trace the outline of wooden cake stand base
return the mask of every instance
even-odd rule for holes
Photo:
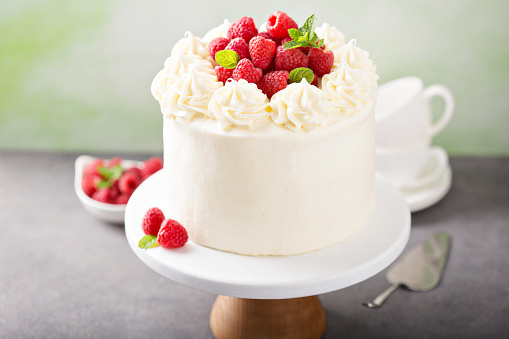
[[[210,326],[214,335],[218,339],[226,339],[243,338],[247,339],[262,338],[293,338],[321,338],[325,331],[326,319],[324,310],[318,296],[287,299],[246,299],[219,295],[212,308],[210,319]]]

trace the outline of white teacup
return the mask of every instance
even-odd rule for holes
[[[447,167],[448,163],[448,155],[441,147],[429,147],[429,143],[425,142],[402,150],[396,150],[376,149],[376,170],[389,179],[396,187],[406,189],[415,189],[423,187],[436,181],[443,173]]]
[[[453,114],[454,108],[454,97],[448,88],[442,85],[434,85],[424,88],[422,80],[416,77],[405,77],[391,81],[380,86],[375,111],[377,142],[377,149],[404,149],[422,144],[430,140],[448,124]],[[438,121],[433,123],[433,115],[429,102],[435,95],[443,98],[445,102],[445,109]]]

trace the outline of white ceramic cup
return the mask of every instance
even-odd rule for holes
[[[442,85],[431,85],[425,89],[421,79],[416,77],[405,77],[391,81],[380,86],[375,109],[377,148],[388,150],[410,148],[428,142],[448,124],[453,114],[454,108],[454,97],[448,88]],[[431,99],[436,96],[442,97],[445,102],[445,110],[437,121],[433,122],[433,113],[429,104]]]
[[[402,150],[376,150],[376,167],[378,171],[392,182],[397,187],[401,189],[417,189],[433,183],[443,174],[447,167],[448,163],[448,155],[441,147],[429,147],[429,143],[424,142]]]

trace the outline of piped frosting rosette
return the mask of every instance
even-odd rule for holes
[[[323,91],[314,86],[309,84],[304,78],[300,83],[293,83],[284,89],[278,92],[271,98],[270,105],[273,110],[271,117],[276,124],[282,124],[287,128],[294,131],[298,131],[302,128],[307,132],[313,130],[318,126],[322,126],[326,124],[333,108]]]
[[[352,39],[345,45],[341,49],[334,51],[334,65],[333,70],[340,68],[343,63],[347,63],[351,68],[356,69],[362,70],[366,72],[370,78],[372,82],[376,82],[379,78],[376,72],[376,67],[373,62],[369,57],[369,53],[366,51],[356,46],[356,40]]]
[[[237,82],[231,79],[226,82],[225,86],[215,91],[210,100],[208,108],[207,115],[217,120],[222,129],[232,126],[241,127],[251,127],[256,122],[261,122],[271,117],[268,111],[269,105],[267,97],[254,83],[250,83],[242,79]]]
[[[215,60],[210,56],[207,46],[207,43],[198,37],[194,36],[191,32],[187,31],[184,36],[184,38],[180,39],[174,46],[172,50],[171,55],[172,56],[176,55],[181,52],[185,55],[192,55],[200,57],[208,61],[212,64],[215,64]]]
[[[152,83],[151,88],[152,95],[158,100],[160,101],[170,86],[177,82],[181,77],[189,71],[191,67],[194,67],[196,71],[206,73],[211,75],[215,75],[215,73],[210,62],[198,56],[192,55],[185,55],[182,50],[177,53],[167,58],[164,64],[164,68],[157,74]]]
[[[228,19],[225,19],[223,23],[220,25],[212,29],[205,34],[202,39],[203,42],[208,43],[213,40],[213,39],[218,37],[222,37],[226,38],[228,30],[232,24]]]
[[[358,109],[362,109],[369,102],[371,97],[370,86],[372,83],[368,72],[353,68],[347,62],[342,62],[338,69],[326,75],[322,78],[322,90],[335,108],[340,109],[343,113],[348,114],[352,113]]]
[[[180,117],[189,122],[194,115],[205,116],[208,108],[209,102],[214,92],[224,85],[217,81],[217,77],[208,73],[201,72],[192,66],[189,71],[182,76],[177,82],[170,86],[160,101],[161,110],[164,116],[171,118]]]
[[[344,34],[335,27],[331,26],[327,23],[323,23],[322,26],[315,28],[315,32],[320,39],[324,39],[324,45],[327,46],[327,49],[335,52],[340,50],[344,45],[345,43],[345,38]]]

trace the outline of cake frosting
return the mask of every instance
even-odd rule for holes
[[[163,115],[164,173],[167,215],[183,224],[195,243],[216,249],[248,255],[294,255],[324,248],[344,240],[361,230],[368,222],[374,208],[375,134],[374,111],[377,89],[376,69],[367,52],[357,47],[354,39],[345,44],[345,36],[336,28],[325,23],[316,28],[316,34],[333,54],[333,66],[329,72],[312,85],[305,78],[289,84],[269,98],[255,83],[243,79],[220,81],[214,67],[219,67],[205,46],[216,38],[230,38],[232,24],[226,19],[221,25],[211,30],[201,39],[188,32],[174,47],[162,70],[157,74],[152,84],[152,94],[159,101]]]

